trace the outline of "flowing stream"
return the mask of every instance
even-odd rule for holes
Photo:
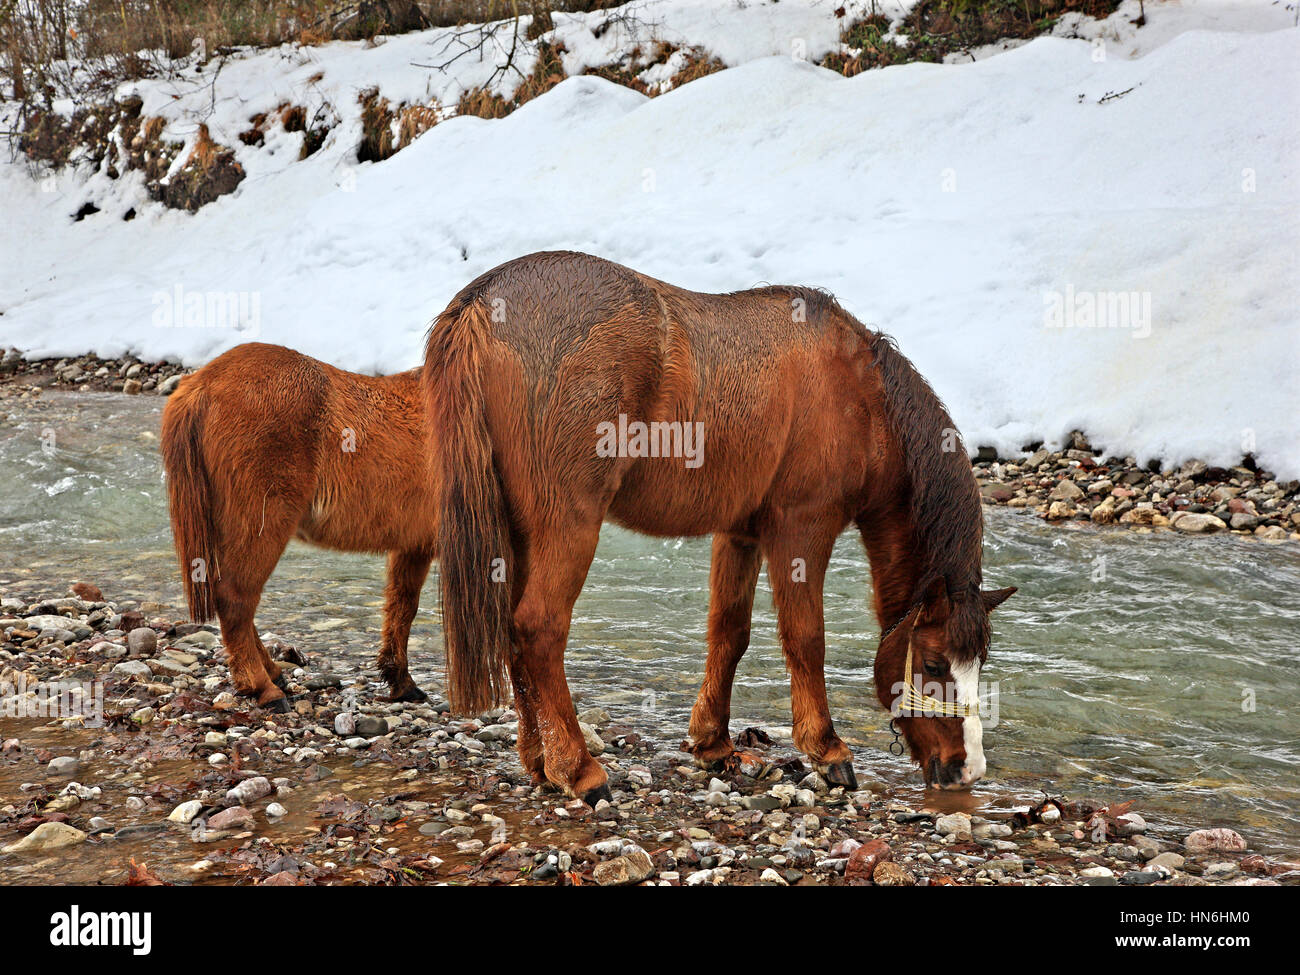
[[[1017,585],[1021,591],[994,614],[994,639],[984,679],[997,682],[997,723],[984,733],[990,775],[969,801],[1006,805],[1040,793],[1136,800],[1135,809],[1169,829],[1227,824],[1246,835],[1256,850],[1292,853],[1300,849],[1300,657],[1300,546],[1259,544],[1232,537],[1194,538],[1080,526],[1052,527],[1023,512],[986,507],[985,579],[990,587]],[[0,594],[55,595],[77,579],[96,583],[109,599],[157,602],[183,616],[158,452],[161,398],[48,393],[35,401],[0,401]],[[703,668],[710,541],[648,539],[608,525],[576,611],[567,658],[570,684],[584,706],[600,705],[670,745],[681,741]],[[326,658],[369,666],[378,644],[384,567],[382,558],[325,552],[293,542],[267,587],[258,619],[261,630]],[[856,750],[859,771],[897,788],[904,801],[920,801],[919,774],[888,753],[887,715],[875,706],[870,669],[878,630],[868,607],[870,573],[857,536],[846,533],[835,552],[826,584],[827,684],[837,730]],[[789,742],[789,694],[766,577],[756,601],[752,643],[736,681],[731,727],[760,726]],[[441,686],[441,658],[433,576],[411,640],[412,671],[425,688]]]

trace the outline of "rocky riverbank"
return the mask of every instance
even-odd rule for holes
[[[132,356],[115,359],[106,359],[91,355],[57,359],[27,360],[15,348],[0,352],[0,396],[13,396],[39,395],[40,390],[48,388],[67,390],[135,394],[155,392],[165,395],[173,391],[182,376],[191,371],[176,363],[144,361]]]
[[[1168,831],[1149,826],[1131,805],[1041,796],[1019,809],[985,815],[905,806],[881,783],[866,782],[856,793],[830,787],[789,747],[752,728],[737,736],[742,750],[726,770],[701,771],[677,748],[652,742],[599,708],[581,714],[590,749],[608,768],[614,801],[591,806],[530,785],[514,754],[515,715],[503,708],[474,718],[453,717],[436,694],[427,704],[385,703],[370,683],[329,673],[327,658],[276,643],[272,653],[288,663],[294,710],[284,715],[256,710],[231,692],[215,628],[178,621],[163,606],[107,602],[93,586],[78,585],[71,595],[46,599],[9,592],[0,601],[0,705],[5,731],[0,748],[0,879],[12,883],[470,884],[853,885],[1267,885],[1300,883],[1300,865],[1250,853],[1246,840],[1230,829]],[[53,711],[49,691],[56,681],[61,709]]]
[[[974,460],[975,471],[985,503],[1028,509],[1050,522],[1082,521],[1097,525],[1118,525],[1140,530],[1167,529],[1188,534],[1232,533],[1269,542],[1300,541],[1300,481],[1283,482],[1252,465],[1217,469],[1195,459],[1175,468],[1153,463],[1141,468],[1133,457],[1104,457],[1088,443],[1085,434],[1075,431],[1066,450],[1054,451],[1038,444],[1025,458],[1012,461],[984,455]]]

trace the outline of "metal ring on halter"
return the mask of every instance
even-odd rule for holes
[[[890,753],[900,757],[904,754],[905,749],[901,739],[901,732],[896,724],[894,719],[891,718],[888,727],[894,737],[889,746]]]

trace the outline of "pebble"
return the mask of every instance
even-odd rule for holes
[[[1206,534],[1225,530],[1229,527],[1225,522],[1212,514],[1183,511],[1176,512],[1169,517],[1169,525],[1178,531],[1193,534]]]
[[[202,801],[195,799],[181,803],[168,815],[167,819],[172,822],[189,825],[205,805]]]
[[[872,878],[876,885],[885,887],[900,886],[914,886],[916,882],[915,876],[901,865],[892,861],[887,861],[878,864],[873,871]]]
[[[944,836],[953,836],[960,840],[969,840],[973,838],[971,818],[969,814],[960,812],[938,817],[935,821],[935,832]]]
[[[1121,883],[1127,885],[1148,885],[1160,881],[1166,876],[1163,872],[1156,870],[1146,870],[1144,871],[1134,871],[1126,872],[1120,879]]]
[[[1189,834],[1184,841],[1185,848],[1192,852],[1220,851],[1233,852],[1244,852],[1247,847],[1245,840],[1234,830],[1226,828],[1214,828],[1197,830]]]
[[[2,853],[33,853],[46,852],[82,843],[86,840],[88,834],[67,824],[59,822],[46,822],[39,825],[30,833],[17,842],[4,847]]]
[[[598,756],[603,754],[607,750],[607,745],[601,737],[595,727],[585,722],[580,721],[579,726],[589,753],[593,756]]]
[[[1185,858],[1180,854],[1173,852],[1164,852],[1155,856],[1148,861],[1147,866],[1151,868],[1162,869],[1167,870],[1172,873],[1183,869],[1185,862]]]
[[[851,880],[865,880],[873,878],[874,872],[878,865],[891,859],[893,854],[891,847],[886,841],[879,839],[872,839],[853,849],[848,858],[845,868],[845,877]]]
[[[255,800],[271,794],[275,789],[268,779],[262,776],[258,776],[244,780],[226,792],[226,799],[239,805],[244,805]]]
[[[209,816],[206,824],[208,829],[218,831],[244,829],[251,828],[254,824],[253,814],[247,809],[241,806],[234,806],[220,811]]]
[[[156,632],[151,627],[138,627],[127,633],[127,644],[132,656],[150,656],[154,654],[157,648],[158,641]]]
[[[115,665],[112,669],[112,673],[137,678],[152,678],[152,672],[147,664],[138,660],[126,660]]]
[[[389,729],[386,721],[381,717],[370,715],[360,715],[355,718],[354,728],[357,736],[364,738],[370,738],[382,736],[388,733]]]
[[[69,756],[63,756],[51,760],[47,765],[47,769],[50,773],[58,775],[70,775],[76,773],[80,764],[77,758]]]
[[[640,848],[636,848],[610,860],[597,863],[593,872],[597,883],[602,886],[620,886],[642,882],[654,874],[654,865],[648,854]]]

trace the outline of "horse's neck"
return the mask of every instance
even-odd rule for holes
[[[906,512],[900,512],[893,516],[877,519],[863,525],[862,535],[871,569],[875,611],[882,630],[895,622],[911,608],[915,587],[920,578],[922,567],[910,518]]]

